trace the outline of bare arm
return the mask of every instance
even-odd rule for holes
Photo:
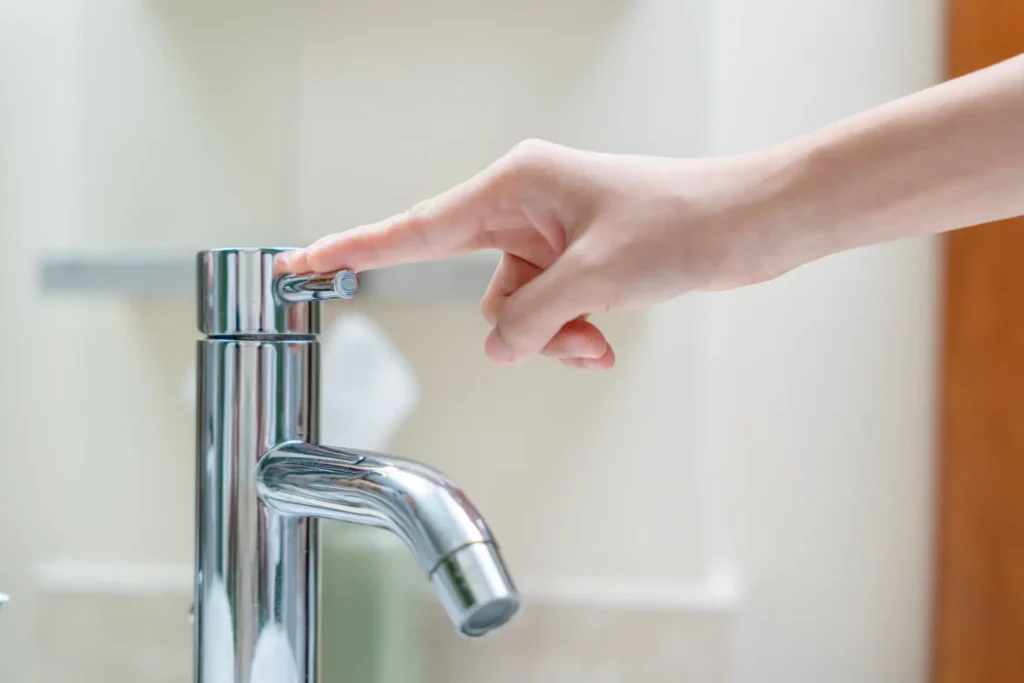
[[[900,238],[932,234],[1024,214],[1024,54],[1002,63],[877,107],[780,146],[795,162],[794,180],[778,199],[780,210],[790,216],[804,239],[818,244],[826,253]],[[819,239],[808,240],[809,232],[820,231]]]
[[[653,304],[692,290],[726,289],[767,280],[808,262],[836,252],[880,242],[935,233],[1024,214],[1024,55],[886,104],[770,149],[726,158],[680,159],[593,153],[535,141],[520,145],[476,176],[411,209],[377,223],[329,235],[308,248],[281,257],[280,269],[326,272],[347,266],[359,271],[492,248],[505,253],[483,300],[483,316],[494,325],[484,347],[494,361],[509,364],[540,353],[577,367],[611,368],[615,355],[601,332],[586,316],[593,312]]]

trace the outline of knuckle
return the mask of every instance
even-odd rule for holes
[[[528,172],[546,169],[557,163],[559,146],[541,139],[531,138],[517,143],[506,156],[507,165],[511,170],[521,172]]]
[[[315,272],[324,272],[329,268],[327,259],[325,257],[322,251],[310,250],[306,258],[309,269]]]
[[[555,146],[553,143],[539,138],[527,138],[513,146],[511,153],[521,155],[543,155],[550,152]]]
[[[499,296],[495,295],[488,295],[481,301],[480,310],[483,319],[489,324],[494,325],[498,319],[501,311],[501,306],[502,302]]]
[[[519,142],[489,167],[486,173],[487,183],[491,189],[501,193],[540,183],[549,183],[557,180],[565,169],[566,148],[541,139],[531,138]]]

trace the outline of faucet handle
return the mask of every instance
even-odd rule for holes
[[[289,335],[317,335],[320,330],[319,301],[353,298],[359,288],[359,279],[352,270],[343,270],[328,274],[281,274],[275,270],[275,257],[290,248],[219,248],[197,253],[197,306],[199,331],[208,336],[227,337],[259,337]]]
[[[284,274],[277,279],[276,293],[280,300],[287,303],[301,303],[317,301],[352,298],[358,290],[359,284],[358,278],[354,272],[346,269],[334,273],[297,275],[292,273]]]

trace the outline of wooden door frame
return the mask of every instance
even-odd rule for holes
[[[943,238],[944,279],[941,398],[935,594],[930,679],[933,683],[1024,683],[1024,218],[954,232]],[[947,0],[947,76],[954,77],[985,67],[1024,51],[1024,0]]]

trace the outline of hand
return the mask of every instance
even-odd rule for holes
[[[413,262],[440,259],[487,248],[504,252],[481,305],[484,318],[494,326],[485,344],[486,353],[495,363],[514,363],[539,353],[580,368],[609,369],[616,357],[604,335],[588,318],[590,313],[655,304],[694,289],[722,289],[767,279],[795,265],[782,257],[781,223],[764,220],[764,213],[780,185],[774,160],[765,155],[705,160],[684,160],[587,152],[532,140],[519,145],[475,177],[388,220],[326,236],[305,249],[279,255],[279,272],[329,272],[344,268],[360,271]]]
[[[1020,135],[1024,111],[1024,59],[1023,55],[881,106],[762,152],[720,159],[684,160],[584,152],[537,141],[524,142],[472,179],[389,220],[325,237],[307,249],[283,254],[275,267],[286,272],[329,272],[346,267],[358,271],[494,248],[505,252],[483,300],[483,315],[495,326],[484,345],[488,356],[498,363],[513,363],[540,352],[573,366],[608,369],[615,355],[601,331],[587,318],[590,313],[653,304],[692,290],[724,289],[767,280],[814,259],[851,248],[1007,218],[1024,212],[1024,136]]]

